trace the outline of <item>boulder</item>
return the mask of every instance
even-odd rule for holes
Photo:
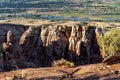
[[[111,55],[105,58],[102,62],[104,64],[109,65],[115,63],[120,62],[120,54],[113,54],[115,55]]]

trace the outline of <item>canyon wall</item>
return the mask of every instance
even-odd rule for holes
[[[96,27],[87,25],[75,24],[77,25],[71,26],[61,25],[55,26],[57,25],[50,25],[46,27],[42,26],[36,27],[33,26],[28,28],[20,27],[15,26],[15,30],[13,27],[13,26],[5,28],[6,32],[4,34],[4,39],[0,41],[0,42],[4,44],[2,45],[3,49],[2,54],[3,52],[3,59],[1,63],[4,68],[6,63],[8,64],[15,69],[31,67],[38,67],[47,66],[51,66],[52,62],[59,59],[64,58],[75,63],[77,65],[82,65],[86,64],[97,63],[101,62],[104,56],[102,49],[100,49],[100,47],[98,44],[98,37],[99,39],[102,35],[102,31]],[[2,29],[0,29],[0,31],[4,32],[4,30]],[[1,39],[3,38],[0,36],[0,40]],[[0,28],[2,28],[4,27],[0,26]],[[2,35],[3,33],[0,33],[0,35]],[[17,36],[19,32],[19,34],[21,35]],[[18,38],[14,37],[16,36],[20,38]],[[8,30],[8,34],[7,32]]]

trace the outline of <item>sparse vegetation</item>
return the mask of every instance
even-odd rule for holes
[[[1,1],[0,7],[1,5],[0,14],[1,12],[2,16],[9,17],[22,17],[20,16],[27,18],[35,18],[40,19],[40,14],[50,15],[55,16],[62,16],[67,18],[71,20],[71,17],[78,17],[75,19],[81,19],[78,21],[83,21],[85,17],[86,18],[90,18],[89,22],[90,21],[100,21],[105,22],[103,21],[119,22],[120,20],[120,14],[119,10],[120,4],[119,6],[120,1],[116,0],[117,1],[111,0],[111,2],[110,3],[104,0],[99,1],[99,0],[68,0],[48,0],[50,1],[46,0],[15,0],[1,0],[0,3]],[[58,12],[55,14],[48,14],[51,12]],[[22,14],[26,14],[26,13],[31,16],[26,16]],[[32,12],[32,14],[28,13],[31,12]],[[49,16],[48,17],[49,19]]]
[[[111,30],[109,33],[104,36],[103,41],[104,39],[105,48],[106,56],[107,56],[118,53],[119,51],[120,53],[120,32],[119,34],[120,30]]]
[[[63,58],[62,59],[55,61],[52,63],[52,66],[56,66],[67,67],[74,67],[76,65],[72,62],[68,61]]]
[[[21,76],[22,79],[26,79],[27,75],[28,74],[24,71],[22,71]]]
[[[21,75],[19,76],[14,75],[12,80],[26,80],[27,76],[27,75],[26,71],[22,71]]]

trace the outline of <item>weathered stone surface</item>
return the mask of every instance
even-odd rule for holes
[[[27,28],[27,27],[20,25],[16,25],[4,24],[0,24],[0,45],[2,45],[2,43],[6,41],[6,35],[9,30],[12,31],[17,39],[18,42],[22,33],[23,35],[23,33]]]
[[[64,54],[67,43],[68,45],[67,39],[64,34],[61,33],[60,30],[57,29],[58,27],[57,28],[50,31],[47,37],[46,51],[46,54],[52,56],[55,54],[56,56],[61,57],[62,57],[62,54]]]
[[[39,28],[33,27],[29,27],[22,35],[20,39],[19,45],[23,48],[23,54],[24,52],[23,56],[24,56],[26,61],[35,63],[36,64],[40,65],[41,62],[40,59],[42,56],[42,52],[41,47],[42,43],[40,37],[40,32]]]
[[[51,26],[48,28],[44,29],[41,33],[41,39],[43,43],[43,45],[45,48],[45,52],[43,52],[47,55],[45,56],[49,56],[50,59],[45,58],[48,60],[48,64],[50,61],[50,65],[52,61],[53,63],[53,60],[62,58],[63,56],[64,58],[65,51],[67,50],[65,50],[68,44],[68,40],[66,36],[60,31],[62,31],[61,28],[63,27],[59,26],[53,26],[55,27]]]
[[[93,26],[88,26],[88,27],[86,31],[86,39],[85,43],[87,55],[87,63],[92,63],[101,62],[102,60],[102,55],[100,54],[100,50],[99,46],[97,42],[97,39],[95,31],[97,28]]]
[[[49,28],[46,28],[42,30],[41,33],[40,37],[41,37],[42,42],[43,46],[46,46],[48,34],[49,32]]]
[[[16,59],[20,59],[21,57],[21,49],[19,45],[17,45],[14,34],[10,31],[8,31],[7,36],[7,40],[4,44],[3,42],[3,61],[4,59],[3,64],[3,69],[8,70],[12,70],[9,68],[7,68],[8,66],[15,69],[19,69],[19,68],[17,64]]]
[[[76,64],[80,63],[80,58],[81,50],[82,36],[82,26],[76,25],[77,26],[72,26],[72,29],[71,34],[69,38],[69,45],[68,52],[67,57],[68,55],[68,60],[72,61],[76,63]],[[76,61],[77,62],[75,62],[75,61]]]
[[[40,56],[41,57],[40,55],[42,54],[41,45],[42,44],[39,35],[40,37],[40,33],[39,28],[33,27],[28,27],[30,28],[26,30],[23,34],[20,39],[20,41],[18,44],[16,41],[14,35],[11,31],[8,31],[7,35],[7,39],[6,43],[3,43],[3,51],[4,63],[2,64],[10,64],[10,66],[14,66],[16,68],[14,69],[29,67],[37,67],[41,65],[40,63],[41,63],[40,59],[41,60]]]
[[[14,64],[20,68],[31,67],[47,66],[51,66],[51,63],[55,60],[59,59],[64,58],[71,61],[75,62],[76,65],[84,64],[101,62],[102,60],[102,56],[101,52],[99,48],[98,41],[97,37],[98,39],[99,34],[101,34],[97,28],[93,26],[85,26],[79,25],[71,26],[54,26],[50,25],[52,26],[45,27],[41,29],[41,27],[30,27],[20,36],[20,40],[16,41],[16,34],[9,31],[7,35],[7,41],[3,41],[5,42],[3,45],[3,49],[5,60],[3,61],[8,61],[13,60]],[[17,67],[16,68],[17,70]]]
[[[113,54],[115,55],[111,55],[105,58],[102,62],[103,63],[107,65],[108,65],[119,62],[120,60],[120,54]]]
[[[103,37],[104,35],[101,28],[97,28],[96,30],[95,28],[95,33],[98,45],[99,45],[99,48],[102,58],[105,58],[106,54],[105,52],[104,45]]]
[[[69,39],[69,49],[72,53],[73,54],[80,55],[80,47],[82,39],[82,26],[73,26],[72,29],[71,35]]]

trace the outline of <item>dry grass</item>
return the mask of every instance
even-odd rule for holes
[[[66,21],[54,21],[44,20],[36,19],[32,19],[18,18],[11,18],[13,19],[0,20],[0,24],[11,24],[24,25],[28,26],[29,25],[37,26],[47,24],[60,25],[66,25],[70,26],[74,25],[78,23],[80,23],[80,22]]]
[[[13,19],[1,20],[0,23],[9,23],[23,25],[37,25],[35,26],[39,25],[46,24],[50,24],[53,23],[47,20],[42,20],[36,19],[32,19],[18,18],[19,19],[15,18],[11,18]]]

